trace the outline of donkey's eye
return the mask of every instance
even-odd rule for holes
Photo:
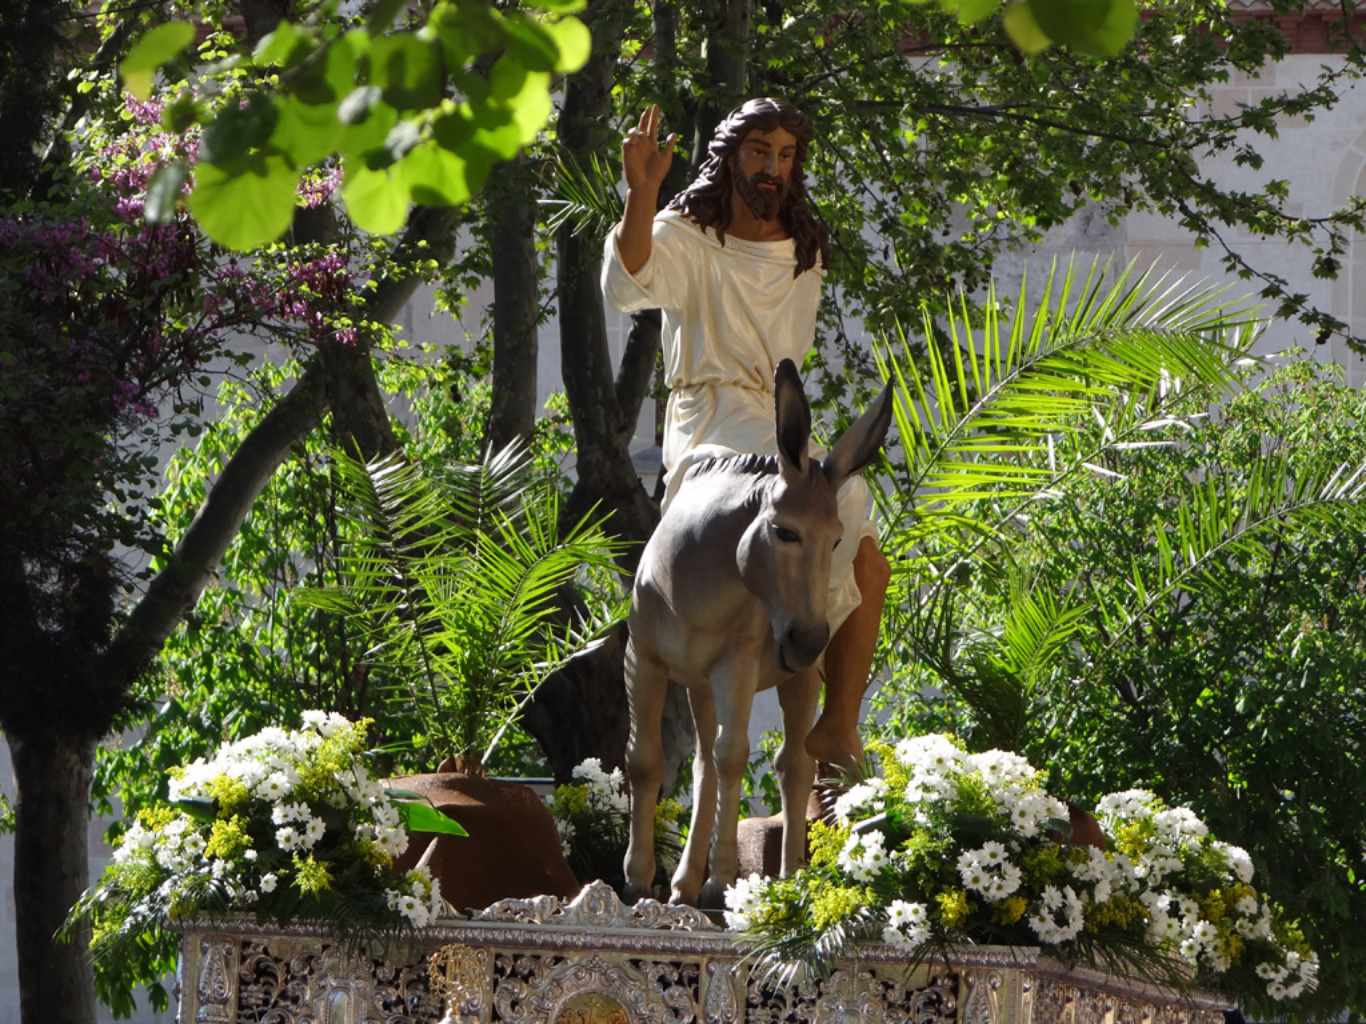
[[[800,542],[800,536],[794,531],[785,527],[774,525],[773,530],[778,539],[785,543],[796,543]]]

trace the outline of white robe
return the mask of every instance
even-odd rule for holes
[[[785,357],[800,365],[813,343],[822,279],[819,265],[795,277],[795,242],[750,242],[727,235],[723,246],[713,230],[704,231],[675,211],[662,211],[653,221],[651,258],[632,275],[622,264],[614,230],[606,239],[601,283],[608,302],[625,312],[658,307],[663,311],[662,342],[666,382],[670,388],[662,451],[667,483],[662,507],[667,509],[692,463],[706,457],[740,452],[766,454],[776,452],[773,386],[775,367]],[[868,515],[870,501],[866,483],[857,475],[847,480],[837,496],[844,535],[834,554],[827,612],[833,634],[861,600],[851,564],[862,537],[877,535]]]

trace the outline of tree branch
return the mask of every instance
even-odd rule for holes
[[[176,624],[194,605],[258,495],[295,443],[320,423],[325,410],[325,376],[321,359],[314,359],[290,391],[245,438],[209,492],[201,510],[100,661],[98,676],[107,688],[126,688],[158,651]]]

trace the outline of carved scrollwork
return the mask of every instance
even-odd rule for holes
[[[665,905],[653,900],[642,900],[632,907],[625,907],[609,885],[599,880],[585,886],[573,901],[568,902],[549,896],[501,900],[474,915],[476,921],[509,922],[591,928],[626,928],[683,931],[720,931],[706,916],[695,908]]]
[[[196,980],[197,1010],[194,1024],[230,1024],[236,1017],[237,990],[237,966],[238,950],[236,941],[222,936],[207,936],[200,940],[198,976]]]
[[[438,950],[428,960],[429,981],[433,992],[444,1000],[447,1012],[441,1024],[463,1024],[481,1021],[492,1002],[492,950],[453,943]]]
[[[739,1002],[736,995],[737,973],[741,969],[736,965],[712,960],[706,964],[706,984],[704,1018],[705,1024],[739,1024],[741,1013]]]
[[[665,1002],[660,991],[654,987],[646,976],[625,962],[596,954],[583,957],[562,958],[550,968],[524,970],[525,981],[519,988],[520,997],[514,1002],[501,1002],[495,996],[495,1005],[501,1015],[512,1024],[557,1020],[562,1008],[574,997],[595,992],[608,994],[625,1009],[632,1024],[681,1024],[681,1020]]]

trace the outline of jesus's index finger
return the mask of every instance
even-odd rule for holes
[[[650,131],[650,120],[653,106],[645,108],[638,121],[637,130],[644,132]]]

